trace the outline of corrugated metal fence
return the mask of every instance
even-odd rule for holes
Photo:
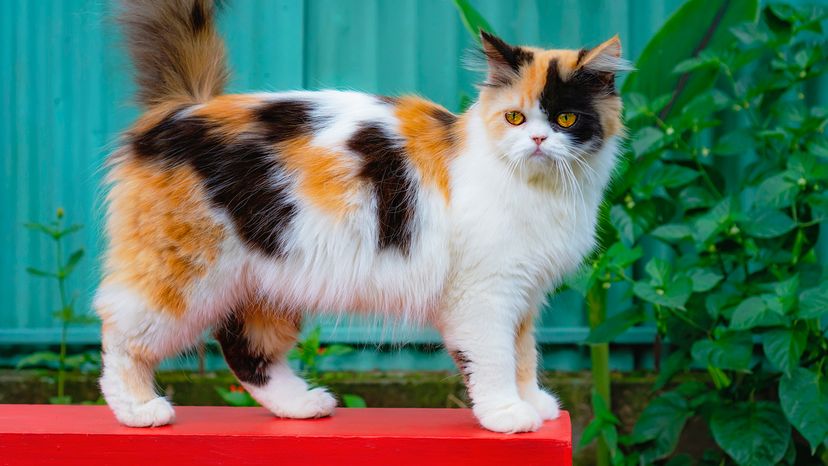
[[[0,0],[0,152],[2,156],[0,206],[0,346],[57,342],[59,333],[51,313],[59,307],[53,284],[25,273],[26,266],[48,267],[54,260],[51,242],[22,228],[24,222],[49,220],[57,207],[64,207],[69,221],[86,225],[72,245],[85,247],[86,257],[70,282],[70,289],[77,290],[79,309],[86,311],[97,280],[98,256],[102,245],[100,194],[101,164],[117,136],[138,114],[130,100],[132,92],[127,62],[112,19],[110,2],[101,0]],[[232,91],[337,87],[392,95],[416,92],[457,111],[462,94],[474,95],[475,74],[461,68],[461,57],[473,43],[449,0],[231,0],[222,15],[222,29],[228,41],[233,71]],[[472,0],[497,31],[508,41],[551,47],[576,47],[595,44],[619,32],[628,57],[636,58],[649,38],[682,0],[522,0]],[[356,322],[324,326],[325,339],[370,344],[358,363],[345,361],[347,367],[447,368],[449,360],[437,352],[403,350],[384,356],[371,345],[396,341],[403,337],[420,343],[437,342],[434,332],[401,332]],[[575,369],[589,364],[585,347],[577,346],[587,333],[585,317],[577,296],[563,293],[544,312],[539,338],[547,345],[545,362],[548,368]],[[628,370],[646,364],[646,352],[624,347],[614,352],[614,367]],[[71,342],[97,343],[98,331],[94,326],[70,331]],[[643,344],[653,339],[649,329],[635,329],[621,337],[621,342]]]

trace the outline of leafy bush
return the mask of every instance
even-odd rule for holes
[[[624,285],[632,302],[631,308],[604,321],[589,335],[592,343],[607,341],[640,322],[655,323],[659,339],[670,349],[653,390],[660,391],[643,412],[630,435],[618,437],[618,421],[600,396],[594,403],[596,415],[581,443],[601,436],[609,446],[615,464],[648,464],[671,456],[689,419],[702,417],[721,452],[707,452],[704,461],[719,464],[795,464],[797,455],[820,455],[828,444],[828,342],[825,329],[828,316],[828,281],[815,249],[822,223],[828,216],[828,143],[825,136],[828,109],[806,105],[807,82],[828,70],[828,43],[822,28],[826,15],[821,9],[772,5],[763,9],[760,20],[731,28],[732,40],[678,63],[672,73],[689,77],[698,72],[710,76],[707,86],[680,87],[665,95],[626,93],[626,121],[634,131],[608,205],[603,250],[571,285],[585,293]],[[688,381],[677,376],[700,369],[707,376]],[[675,106],[678,91],[686,105]]]

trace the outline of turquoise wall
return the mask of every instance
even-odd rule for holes
[[[73,240],[73,246],[82,246],[88,253],[70,281],[70,289],[77,291],[79,309],[86,311],[98,277],[98,257],[102,245],[100,191],[101,165],[120,133],[136,116],[127,62],[112,20],[110,2],[101,0],[0,0],[0,184],[0,346],[55,343],[60,335],[50,314],[59,307],[53,284],[25,273],[26,266],[48,268],[54,260],[51,242],[22,228],[26,221],[48,221],[59,206],[65,209],[69,221],[86,225]],[[418,93],[456,110],[462,94],[474,95],[473,84],[478,77],[460,66],[464,51],[473,45],[450,0],[230,0],[220,22],[229,46],[233,72],[231,91],[337,87],[387,94]],[[681,0],[471,0],[507,41],[550,47],[576,47],[594,45],[618,32],[628,57],[635,59],[649,38]],[[437,341],[434,332],[393,330],[357,321],[324,326],[326,340],[369,344],[361,363],[344,361],[344,366],[420,368],[449,366],[443,354],[418,349],[387,353],[375,351],[379,344],[405,340],[426,343]],[[587,349],[579,344],[588,332],[580,301],[572,294],[560,294],[544,312],[539,337],[546,345],[546,366],[559,369],[575,369],[588,365]],[[630,331],[618,340],[632,345],[614,351],[614,367],[628,370],[648,363],[647,352],[639,346],[652,341],[653,331],[645,328]],[[70,341],[92,345],[99,340],[96,326],[70,330]]]

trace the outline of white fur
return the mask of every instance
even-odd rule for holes
[[[448,349],[460,351],[468,358],[469,393],[482,426],[502,433],[538,430],[543,420],[558,417],[558,399],[538,387],[536,379],[519,387],[516,379],[515,330],[522,319],[533,316],[542,297],[593,248],[597,209],[614,163],[617,142],[610,138],[597,153],[577,154],[586,168],[573,161],[576,153],[567,135],[551,130],[538,105],[527,113],[527,124],[508,133],[502,141],[489,141],[478,107],[473,107],[465,120],[468,145],[450,163],[451,197],[448,205],[437,190],[418,183],[414,235],[408,256],[395,249],[378,250],[376,204],[368,187],[347,199],[354,211],[340,219],[319,210],[295,194],[295,179],[273,179],[290,187],[300,211],[288,235],[285,258],[268,257],[245,246],[239,238],[229,234],[218,259],[207,275],[187,290],[189,307],[179,320],[150,310],[142,297],[123,287],[105,286],[99,291],[96,306],[114,313],[117,338],[105,344],[103,392],[119,420],[128,425],[161,425],[173,420],[172,408],[160,398],[142,396],[126,386],[119,373],[132,365],[118,345],[143,343],[164,358],[194,342],[205,328],[220,321],[236,302],[251,295],[266,297],[280,308],[307,312],[338,311],[376,312],[404,322],[435,325],[442,331]],[[393,136],[399,124],[388,106],[365,94],[329,91],[267,94],[266,99],[302,98],[318,103],[331,122],[314,136],[314,143],[341,152],[361,121],[381,124]],[[303,418],[330,415],[336,402],[324,389],[309,389],[283,362],[270,366],[270,379],[264,387],[244,386],[255,398],[279,416]],[[546,135],[542,157],[534,156],[534,134]],[[217,209],[216,218],[234,231],[228,216]],[[554,182],[537,185],[530,178],[551,175]],[[571,178],[559,174],[562,163],[575,168]]]

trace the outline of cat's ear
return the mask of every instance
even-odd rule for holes
[[[481,38],[482,50],[485,56],[487,64],[487,78],[485,85],[497,87],[507,85],[513,82],[518,76],[520,67],[524,64],[530,62],[533,58],[532,52],[517,46],[511,46],[498,37],[484,31],[480,31]]]
[[[619,36],[616,35],[599,45],[589,50],[583,51],[578,65],[582,68],[603,73],[608,73],[613,75],[619,72],[633,70],[630,62],[622,58],[622,48]]]

